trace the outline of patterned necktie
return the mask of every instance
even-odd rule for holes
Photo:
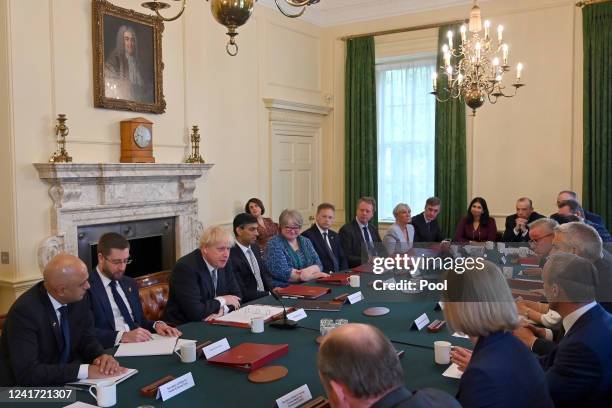
[[[70,332],[70,328],[69,324],[67,306],[62,306],[58,309],[60,313],[60,325],[63,338],[64,342],[64,346],[61,353],[60,359],[60,363],[64,364],[68,363],[70,352],[71,345]]]
[[[328,254],[332,260],[334,267],[334,272],[337,272],[339,269],[338,261],[331,247],[331,244],[329,240],[328,232],[326,231],[324,232],[323,233],[323,237],[326,244],[326,250]]]
[[[111,280],[110,286],[113,297],[125,322],[129,327],[130,330],[134,330],[138,327],[135,323],[125,303],[119,293],[116,287],[118,281]],[[120,328],[116,328],[116,330],[120,331]]]
[[[217,269],[213,269],[211,272],[211,278],[213,282],[214,290],[214,295],[216,298],[217,284]]]
[[[368,254],[370,255],[374,255],[374,250],[372,242],[370,236],[367,226],[364,226],[363,228],[364,236],[368,250]]]
[[[248,249],[247,247],[247,252],[251,268],[252,271],[255,277],[257,284],[257,290],[260,291],[264,291],[264,287],[258,263],[250,247]]]

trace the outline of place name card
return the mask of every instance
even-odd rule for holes
[[[364,297],[361,291],[358,291],[348,296],[348,298],[347,298],[350,304],[354,304],[364,299]]]
[[[304,385],[285,395],[276,400],[277,408],[292,408],[297,407],[312,399],[312,395],[309,389],[307,384]]]
[[[203,352],[206,359],[209,359],[221,353],[230,349],[230,346],[227,338],[224,338],[207,346],[203,348]]]
[[[158,392],[156,398],[160,398],[165,401],[185,391],[190,388],[194,387],[195,383],[191,372],[190,372],[162,385],[158,388]]]
[[[296,322],[301,320],[307,317],[307,315],[304,309],[299,309],[295,311],[287,314],[287,318]]]
[[[411,329],[415,329],[419,331],[424,327],[428,325],[430,321],[429,318],[426,313],[424,313],[416,319],[415,320],[411,325]]]

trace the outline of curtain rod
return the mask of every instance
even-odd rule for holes
[[[456,20],[454,21],[444,22],[418,26],[401,28],[374,32],[353,35],[345,36],[340,38],[342,41],[369,36],[379,36],[399,33],[415,31],[436,28],[438,28],[442,26],[454,24],[467,23],[467,20]]]
[[[590,5],[599,3],[603,3],[611,1],[612,0],[583,0],[585,1],[580,1],[575,4],[576,7],[580,7],[581,8]]]

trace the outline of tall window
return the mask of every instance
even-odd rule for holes
[[[424,205],[426,199],[434,194],[435,122],[435,99],[431,94],[431,80],[436,64],[436,57],[434,53],[404,58],[400,61],[376,64],[378,152],[378,212],[380,221],[394,221],[392,210],[396,204],[402,202],[406,203],[413,209],[413,213],[418,213]]]

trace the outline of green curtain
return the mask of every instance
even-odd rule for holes
[[[345,72],[345,199],[346,223],[355,218],[356,202],[360,196],[369,196],[377,198],[377,131],[376,108],[375,63],[375,49],[374,40],[371,36],[346,40],[347,50]],[[376,215],[371,223],[377,225]]]
[[[467,203],[467,167],[466,144],[466,121],[465,104],[462,99],[452,99],[447,102],[436,102],[435,129],[435,195],[441,199],[441,210],[438,220],[441,229],[445,236],[452,238],[457,224],[466,211]],[[441,52],[443,44],[447,42],[447,33],[450,29],[455,32],[454,38],[459,39],[459,25],[441,26],[439,30],[437,67],[443,66],[443,56]],[[445,97],[444,92],[440,91],[447,85],[446,75],[439,74],[437,88],[440,93],[440,97]],[[454,66],[456,62],[454,56],[451,61]]]
[[[582,9],[583,17],[584,64],[583,83],[583,203],[585,208],[601,215],[607,224],[609,230],[612,226],[612,2],[588,5]]]

